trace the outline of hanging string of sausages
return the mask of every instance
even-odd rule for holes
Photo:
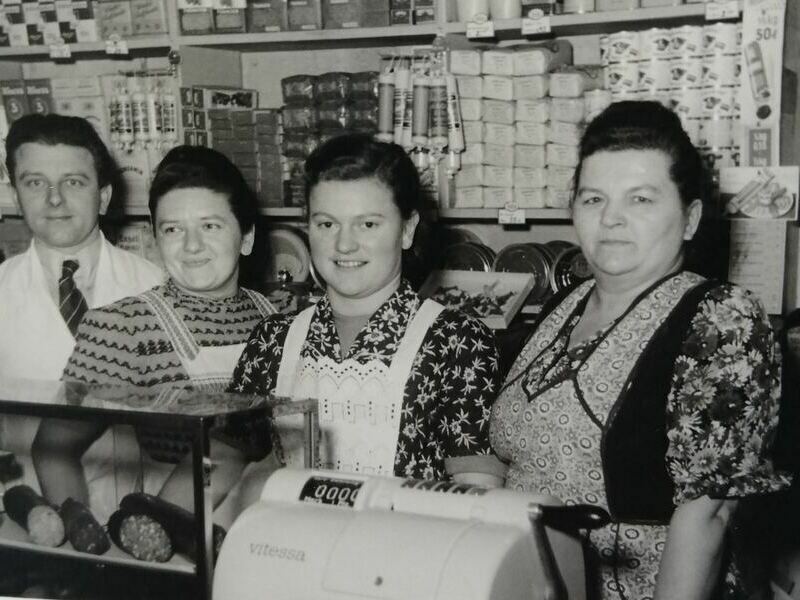
[[[435,166],[444,159],[448,177],[453,177],[460,168],[460,155],[465,148],[456,78],[446,70],[447,61],[445,53],[439,49],[420,55],[388,55],[379,77],[379,105],[377,138],[382,141],[398,143],[407,150],[421,170]]]

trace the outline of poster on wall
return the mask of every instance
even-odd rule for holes
[[[766,166],[779,164],[781,88],[782,62],[786,0],[745,0],[743,12],[741,69],[742,74],[738,100],[741,108],[742,137],[740,144],[742,151],[742,164],[749,166]]]
[[[722,214],[731,219],[764,219],[790,221],[798,219],[798,190],[800,179],[800,166],[786,166],[784,167],[743,167],[721,168],[719,175],[720,198],[722,205]]]

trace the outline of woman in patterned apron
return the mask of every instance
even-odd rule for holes
[[[403,252],[411,249],[424,206],[417,169],[400,146],[378,142],[364,135],[348,135],[334,138],[316,150],[306,162],[307,205],[310,249],[314,266],[327,289],[321,301],[292,318],[277,314],[265,320],[253,333],[234,373],[233,391],[318,399],[321,437],[319,466],[343,471],[424,478],[471,477],[466,473],[486,473],[491,480],[497,460],[489,456],[488,419],[498,380],[498,355],[491,332],[480,322],[428,300],[422,301],[402,275]],[[290,423],[277,422],[286,463],[301,466],[300,437]]]
[[[156,242],[169,277],[165,283],[137,296],[129,297],[87,313],[80,326],[75,348],[64,371],[64,379],[92,383],[168,388],[175,385],[210,391],[224,391],[251,331],[263,319],[276,311],[260,293],[239,286],[239,258],[252,252],[258,208],[256,199],[238,169],[224,155],[208,148],[183,146],[171,150],[159,164],[150,191],[149,205]],[[32,452],[44,495],[57,506],[69,496],[89,504],[99,517],[108,515],[108,504],[132,489],[90,495],[80,462],[81,455],[105,429],[105,425],[51,419],[42,422]],[[159,493],[163,498],[193,511],[189,440],[170,430],[138,429],[137,436],[150,458],[143,485],[147,493]],[[211,454],[215,462],[213,500],[216,507],[238,479],[247,461],[261,460],[271,451],[269,425],[266,421],[212,435]]]
[[[768,456],[778,408],[779,364],[772,332],[761,304],[752,294],[730,284],[705,279],[683,268],[684,245],[694,237],[710,187],[703,163],[674,113],[653,102],[622,102],[614,104],[589,124],[581,143],[572,204],[573,226],[595,278],[554,299],[544,310],[533,333],[509,373],[491,413],[491,441],[500,458],[508,462],[507,488],[556,495],[568,504],[586,503],[604,506],[613,516],[611,525],[587,535],[590,561],[597,572],[592,598],[639,600],[650,598],[700,599],[735,592],[738,572],[726,553],[726,534],[739,498],[775,491],[787,485],[786,477],[775,472]]]

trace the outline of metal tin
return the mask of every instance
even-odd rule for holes
[[[569,248],[564,249],[555,259],[551,270],[550,279],[550,285],[553,292],[555,293],[583,281],[589,279],[593,276],[588,263],[579,247],[574,246]]]
[[[539,303],[546,298],[550,291],[549,284],[550,271],[553,260],[553,253],[544,245],[532,243],[508,245],[500,251],[494,261],[493,270],[499,272],[509,272],[528,273],[534,275],[534,282],[533,287],[526,301],[529,305]]]
[[[458,270],[477,271],[487,272],[491,270],[494,255],[493,251],[484,245],[472,242],[463,242],[452,244],[445,248],[442,267],[446,269]]]

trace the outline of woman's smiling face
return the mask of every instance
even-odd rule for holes
[[[225,194],[208,188],[174,188],[159,199],[155,217],[156,240],[167,271],[178,287],[187,293],[214,298],[225,298],[238,292],[239,256],[251,253],[254,239],[253,230],[243,235]]]
[[[417,220],[416,214],[407,220],[403,219],[389,187],[374,177],[345,181],[321,181],[312,188],[309,199],[309,241],[314,267],[326,282],[328,295],[334,301],[365,299],[379,292],[400,276],[403,250],[411,247]]]
[[[587,157],[583,162],[576,195],[572,208],[573,221],[581,248],[596,277],[631,287],[649,284],[677,269],[681,264],[683,242],[692,238],[699,222],[702,205],[698,199],[685,209],[676,185],[670,177],[671,159],[663,151],[633,149],[616,151],[600,151]]]

